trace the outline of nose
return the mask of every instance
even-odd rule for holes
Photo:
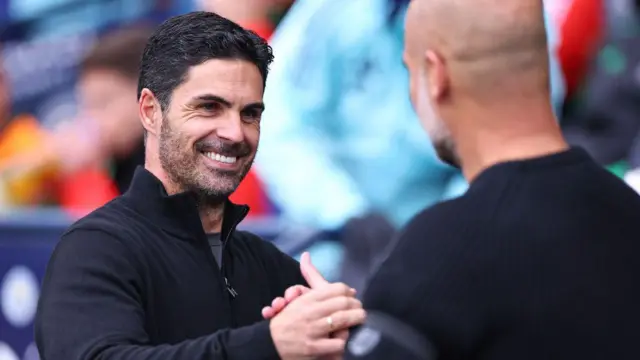
[[[230,142],[236,143],[244,141],[244,130],[242,121],[239,114],[233,114],[220,120],[219,126],[216,131],[218,137],[229,141]]]

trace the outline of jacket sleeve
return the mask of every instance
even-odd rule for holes
[[[135,254],[113,235],[97,230],[77,229],[64,235],[51,257],[44,279],[35,325],[36,342],[43,360],[82,360],[95,359],[108,360],[112,359],[125,360],[170,359],[174,360],[259,359],[272,359],[279,357],[272,340],[268,321],[236,329],[225,329],[210,335],[170,345],[150,346],[148,335],[145,330],[142,277]]]
[[[336,106],[341,92],[340,50],[335,49],[337,37],[332,18],[339,13],[333,1],[313,0],[296,2],[276,31],[271,43],[278,58],[270,71],[265,94],[267,109],[264,114],[260,150],[256,158],[255,168],[263,181],[270,196],[287,217],[308,226],[324,229],[338,228],[347,220],[364,212],[369,205],[356,183],[334,154],[340,150],[328,131],[339,122]]]

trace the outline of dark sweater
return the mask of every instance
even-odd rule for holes
[[[297,262],[257,236],[234,229],[248,211],[247,207],[227,203],[221,234],[224,244],[220,269],[215,260],[200,221],[194,197],[187,193],[168,196],[159,180],[146,170],[138,169],[129,192],[75,223],[61,239],[50,260],[44,280],[35,326],[37,345],[43,360],[156,360],[277,359],[278,355],[271,338],[268,321],[262,321],[261,310],[290,286],[304,283]]]
[[[640,197],[613,175],[602,169],[581,149],[573,150],[536,159],[499,164],[481,173],[464,196],[433,207],[416,216],[405,229],[391,253],[371,280],[364,297],[364,307],[386,312],[417,328],[434,343],[442,359],[560,359],[638,359],[640,355],[637,344],[640,333],[640,219]],[[380,354],[379,359],[394,359],[393,354]]]

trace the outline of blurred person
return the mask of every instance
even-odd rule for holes
[[[42,139],[0,166],[6,172],[18,174],[38,173],[43,168],[55,169],[56,187],[51,192],[59,204],[79,215],[102,205],[127,189],[136,167],[144,163],[143,131],[135,115],[136,107],[135,97],[139,64],[143,49],[154,28],[145,26],[134,26],[116,30],[100,38],[81,62],[77,91],[79,102],[79,113],[74,120],[62,124],[52,131],[38,130],[43,133]]]
[[[636,273],[640,272],[637,215],[640,211],[640,197],[616,177],[596,164],[581,148],[570,148],[563,138],[549,99],[548,54],[540,0],[499,1],[495,0],[413,0],[406,19],[406,43],[404,59],[409,70],[411,100],[441,160],[461,168],[471,187],[464,195],[424,210],[407,225],[394,247],[371,280],[363,301],[366,311],[386,313],[418,331],[431,342],[440,359],[637,359],[637,325],[640,321],[640,290],[635,284]],[[395,359],[393,351],[376,353],[375,333],[350,339],[346,359],[354,359],[365,350],[371,350],[367,359]]]
[[[88,165],[110,163],[114,180],[121,194],[128,189],[136,167],[144,163],[144,152],[143,129],[136,116],[137,105],[135,101],[140,60],[145,46],[153,31],[153,27],[139,26],[119,29],[108,34],[99,40],[80,65],[80,76],[78,84],[79,103],[80,111],[78,115],[78,121],[71,124],[69,138],[63,131],[58,139],[59,160],[73,169]]]
[[[638,154],[640,129],[640,102],[640,38],[639,34],[622,36],[610,31],[603,40],[584,87],[582,96],[564,128],[565,135],[570,143],[585,148],[597,162],[615,170],[623,165],[619,175],[623,176],[627,166],[633,169],[640,166],[640,154]],[[633,10],[637,17],[640,13],[640,1],[637,1]]]
[[[354,0],[346,2],[327,0],[302,0],[294,3],[271,40],[274,50],[281,60],[274,65],[265,96],[269,106],[264,115],[269,127],[264,130],[261,150],[258,155],[255,168],[267,187],[268,193],[287,219],[317,229],[343,229],[342,241],[346,249],[342,279],[359,289],[376,255],[386,246],[394,231],[424,207],[463,193],[467,185],[459,172],[438,160],[419,125],[406,93],[408,78],[401,61],[403,32],[402,26],[408,0]],[[561,107],[563,97],[563,82],[556,59],[552,57],[553,101]],[[314,256],[318,265],[328,270],[340,262],[341,248],[327,243],[324,247],[333,247],[323,258]],[[557,35],[550,21],[551,48],[555,50]]]
[[[314,358],[325,355],[338,356],[343,351],[349,327],[361,323],[365,316],[354,290],[345,285],[327,283],[312,265],[307,255],[301,265],[258,236],[235,229],[249,211],[247,207],[233,204],[227,199],[251,167],[259,143],[264,86],[273,54],[265,41],[234,23],[213,13],[195,12],[171,18],[163,23],[150,38],[144,52],[139,76],[137,113],[145,131],[145,165],[136,170],[132,184],[126,193],[72,225],[61,238],[49,262],[42,287],[35,324],[36,341],[42,359],[278,359]],[[262,321],[261,308],[284,301],[294,292],[300,296],[276,315]]]
[[[23,154],[43,143],[45,135],[36,118],[27,114],[12,116],[9,80],[2,65],[2,56],[0,52],[0,207],[32,206],[52,202],[52,190],[55,186],[54,169],[50,167],[42,167],[36,171],[25,173],[21,172],[15,174],[6,170],[5,165],[15,157]]]
[[[214,12],[233,21],[246,28],[255,32],[261,37],[268,40],[271,36],[275,28],[277,19],[291,4],[294,0],[197,0],[203,10]]]

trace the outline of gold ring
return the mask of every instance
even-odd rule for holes
[[[326,318],[327,324],[329,325],[329,329],[332,330],[333,330],[333,326],[334,326],[332,317],[330,316]]]

